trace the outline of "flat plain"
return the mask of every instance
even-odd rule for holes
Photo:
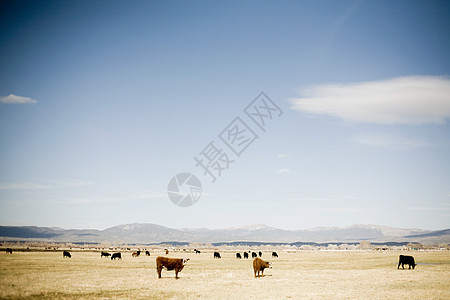
[[[174,252],[164,255],[161,249],[151,251],[151,256],[142,255],[133,259],[130,252],[122,252],[122,260],[112,261],[108,258],[100,258],[100,252],[82,251],[71,251],[72,258],[62,258],[62,251],[48,252],[22,252],[16,251],[12,254],[0,253],[0,299],[39,299],[43,298],[62,299],[270,299],[406,299],[450,299],[450,251],[316,251],[278,252],[279,258],[271,258],[271,252],[263,252],[262,258],[271,262],[274,268],[265,270],[264,277],[254,278],[252,267],[252,259],[236,259],[235,252],[221,252],[222,259],[213,259],[213,250],[202,251],[201,254]],[[174,271],[163,271],[161,280],[157,278],[155,267],[156,256],[191,258],[180,275],[180,279],[175,279]],[[414,270],[397,268],[399,254],[413,255],[418,264]]]

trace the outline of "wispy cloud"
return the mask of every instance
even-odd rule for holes
[[[450,208],[448,207],[407,207],[408,210],[423,211],[434,211],[449,210]]]
[[[76,197],[68,197],[61,199],[53,201],[53,202],[76,203],[117,203],[138,200],[147,200],[162,199],[166,199],[167,195],[166,193],[150,191],[131,191],[133,192],[123,193],[118,195],[112,196],[98,196]]]
[[[47,185],[31,183],[0,183],[0,190],[35,190],[50,189],[55,188],[51,185]]]
[[[450,116],[450,79],[446,77],[420,76],[394,78],[389,80],[364,82],[349,84],[328,84],[309,87],[300,92],[302,97],[291,99],[293,109],[299,111],[313,114],[330,115],[346,120],[352,121],[383,124],[411,124],[434,123],[444,123]]]
[[[366,134],[364,135],[360,135],[355,137],[351,139],[351,141],[364,145],[383,148],[400,149],[414,148],[432,146],[432,144],[422,139],[414,138],[403,137],[386,134]]]
[[[283,159],[291,156],[289,154],[281,153],[282,154],[277,154],[277,158],[279,159]]]
[[[280,169],[275,172],[279,174],[286,173],[291,173],[291,170],[286,168],[282,168],[284,169]]]
[[[0,99],[0,103],[9,104],[33,104],[38,102],[38,101],[29,97],[18,96],[13,94],[11,94],[7,96],[1,96]]]
[[[0,183],[0,190],[42,190],[47,189],[68,188],[72,188],[92,185],[94,183],[87,181],[83,181],[77,180],[75,181],[65,181],[53,182],[48,184],[34,183],[27,182],[17,183]]]
[[[350,201],[359,200],[359,198],[358,197],[350,196],[333,196],[329,197],[308,197],[296,198],[292,199],[293,201],[306,202],[339,202]]]

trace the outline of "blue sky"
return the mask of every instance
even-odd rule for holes
[[[147,222],[174,227],[204,227],[217,228],[258,223],[289,229],[367,224],[436,229],[450,228],[450,31],[450,3],[446,1],[72,1],[2,1],[0,10],[0,224],[51,226],[70,228],[105,228],[122,223]],[[214,183],[196,166],[194,159],[211,141],[220,142],[218,136],[236,116],[246,117],[243,110],[263,90],[283,111],[282,116],[271,121],[265,132],[257,131],[259,138],[238,158],[221,144],[235,162]],[[174,206],[166,194],[169,179],[181,172],[191,172],[202,181],[203,195],[195,205],[185,208]]]

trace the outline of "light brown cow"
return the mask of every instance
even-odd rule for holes
[[[178,273],[181,272],[184,267],[189,259],[177,258],[172,258],[162,257],[158,256],[156,259],[156,263],[157,269],[158,278],[161,278],[161,272],[163,268],[169,271],[175,270],[175,278],[178,279]]]
[[[260,276],[259,274],[261,270],[261,276],[265,276],[263,274],[265,268],[272,268],[271,263],[268,262],[261,259],[257,257],[253,261],[253,267],[255,278]]]
[[[133,252],[132,255],[132,257],[137,257],[138,255],[138,253],[137,252]]]

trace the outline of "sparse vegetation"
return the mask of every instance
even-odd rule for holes
[[[163,255],[163,249],[153,249],[150,256],[131,257],[131,252],[123,252],[123,261],[114,261],[100,258],[100,252],[86,251],[74,251],[71,260],[64,260],[60,251],[24,252],[14,252],[11,256],[0,252],[0,299],[29,298],[117,298],[138,299],[203,298],[207,299],[254,298],[270,298],[274,299],[289,298],[297,299],[312,298],[357,298],[364,299],[371,298],[450,299],[450,251],[413,251],[405,253],[414,256],[418,265],[415,270],[397,270],[398,255],[406,251],[311,251],[307,250],[295,251],[278,251],[279,258],[270,259],[274,268],[267,270],[263,278],[254,279],[251,259],[236,260],[235,256],[236,250],[230,251],[220,249],[222,259],[214,261],[212,253],[215,249],[202,249],[201,254],[179,251],[170,252],[169,257],[179,257],[190,258],[189,263],[179,275],[180,279],[175,281],[174,272],[163,271],[162,279],[158,279],[155,267],[155,259],[157,255]],[[263,252],[267,258],[271,252]]]

